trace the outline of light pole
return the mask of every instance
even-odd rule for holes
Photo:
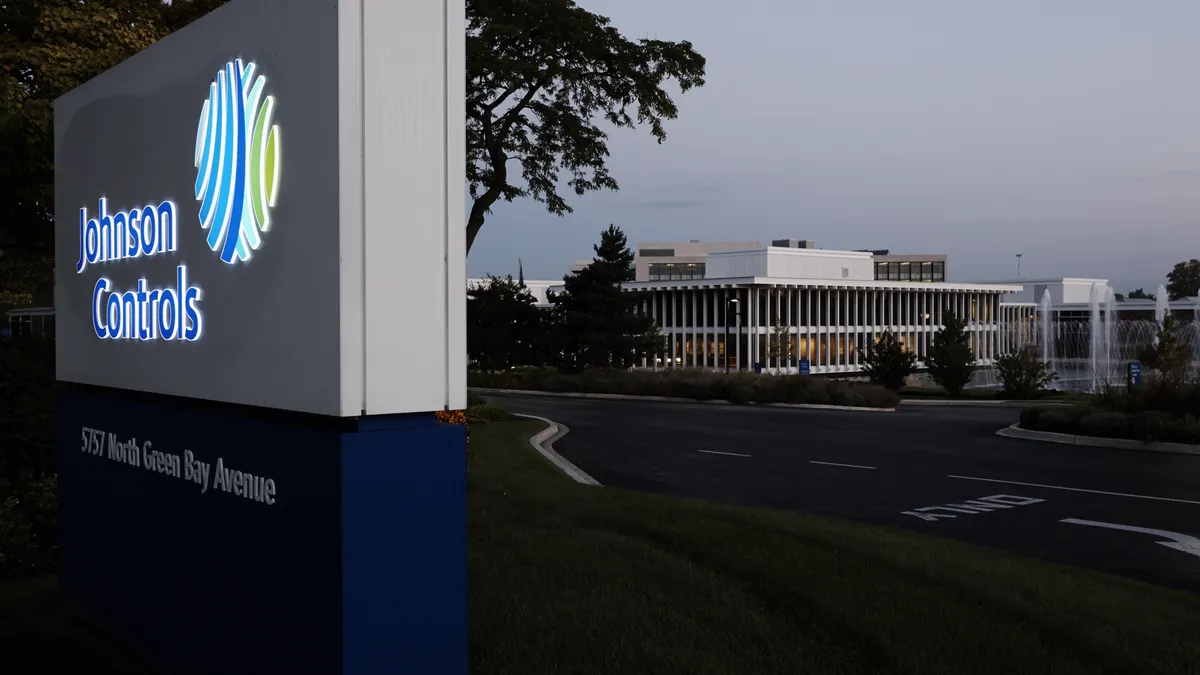
[[[737,297],[727,299],[725,315],[725,337],[723,350],[724,354],[725,372],[729,373],[729,357],[730,349],[729,345],[730,325],[730,309],[734,310],[736,316],[740,318],[739,301]]]
[[[1022,253],[1016,254],[1017,264],[1017,280],[1019,281],[1021,278],[1021,263]]]

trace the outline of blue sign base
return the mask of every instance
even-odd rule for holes
[[[229,673],[414,673],[465,674],[467,670],[465,428],[437,423],[432,414],[336,419],[82,386],[63,386],[58,396],[57,436],[60,490],[60,585],[67,605],[95,627],[165,673]]]

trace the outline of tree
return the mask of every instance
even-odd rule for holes
[[[1038,355],[1037,347],[1033,345],[1026,345],[1015,352],[999,356],[996,361],[998,373],[1003,386],[1002,396],[1018,400],[1028,400],[1036,398],[1041,395],[1056,377],[1049,363],[1043,362]]]
[[[17,298],[33,295],[53,266],[53,100],[223,3],[225,0],[174,0],[170,5],[158,0],[23,0],[4,2],[0,50],[0,183],[6,187],[5,199],[0,200],[0,251],[6,258],[0,273],[0,286]]]
[[[1126,298],[1131,300],[1135,299],[1152,300],[1156,300],[1156,295],[1154,294],[1148,293],[1141,288],[1137,288],[1129,292]]]
[[[777,318],[772,328],[772,332],[768,339],[768,357],[776,368],[792,366],[794,338],[789,328]]]
[[[1177,300],[1200,295],[1200,260],[1194,258],[1186,262],[1177,263],[1171,272],[1167,274],[1168,283],[1166,285],[1169,300]]]
[[[877,341],[865,350],[863,371],[868,375],[871,382],[897,391],[903,387],[908,377],[916,371],[916,355],[906,350],[902,342],[891,331],[886,331],[879,335]]]
[[[1162,378],[1173,381],[1182,381],[1186,376],[1190,365],[1192,354],[1191,346],[1186,341],[1181,339],[1181,334],[1187,327],[1183,325],[1172,315],[1166,315],[1157,328],[1155,344],[1145,346],[1139,353],[1139,360],[1147,367],[1157,371]]]
[[[602,119],[621,129],[646,124],[659,143],[665,141],[664,121],[676,118],[678,109],[662,85],[672,78],[683,92],[704,84],[705,59],[687,42],[671,42],[654,39],[628,40],[610,25],[610,20],[582,9],[571,0],[466,0],[467,32],[467,176],[472,202],[467,224],[467,246],[469,251],[494,203],[528,196],[544,204],[551,213],[563,215],[573,211],[559,192],[560,172],[567,173],[566,185],[578,195],[601,189],[619,189],[606,168],[608,134],[598,125]],[[519,161],[520,183],[509,165]]]
[[[934,381],[952,396],[957,396],[972,379],[975,368],[974,364],[975,360],[966,321],[950,311],[946,311],[944,315],[943,326],[935,335],[929,347],[926,363],[930,375]]]
[[[469,358],[479,369],[487,371],[505,370],[513,367],[542,365],[548,356],[544,339],[544,310],[537,308],[534,296],[510,276],[500,278],[492,276],[484,283],[469,289],[467,295],[467,341]]]
[[[552,295],[550,299],[554,305],[560,341],[561,369],[570,371],[592,368],[628,368],[634,366],[644,357],[652,358],[662,351],[662,337],[651,317],[638,312],[638,298],[622,290],[621,284],[634,281],[634,257],[621,230],[613,225],[601,233],[601,242],[594,246],[595,256],[592,263],[564,278],[565,292]]]

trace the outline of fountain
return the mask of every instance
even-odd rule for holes
[[[1053,312],[1051,294],[1048,289],[1043,292],[1039,312],[1039,319],[1041,326],[1041,347],[1042,361],[1049,364],[1053,372],[1057,372],[1055,361],[1055,342],[1053,338]]]
[[[1166,316],[1170,314],[1167,291],[1163,285],[1159,285],[1156,294],[1155,317],[1155,321],[1161,324]]]

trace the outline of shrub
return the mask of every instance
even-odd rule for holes
[[[49,475],[28,481],[18,486],[14,493],[0,500],[0,579],[46,573],[53,570],[55,559],[58,524],[57,476]]]
[[[1130,422],[1130,418],[1126,413],[1101,411],[1088,414],[1081,418],[1078,425],[1079,435],[1109,438],[1135,438],[1135,431]]]
[[[916,371],[916,355],[906,349],[892,332],[883,332],[874,344],[870,344],[865,351],[863,370],[873,384],[884,386],[894,391],[898,391],[905,385],[906,379]]]
[[[52,342],[23,343],[8,339],[0,339],[0,482],[6,481],[13,486],[54,473],[54,382]]]
[[[1034,346],[1028,345],[1015,352],[998,357],[996,363],[999,376],[1003,385],[1002,396],[1019,400],[1039,398],[1056,376],[1049,364],[1041,361]]]
[[[930,377],[951,396],[957,396],[972,379],[975,368],[974,364],[975,360],[967,329],[967,322],[948,310],[944,316],[942,328],[935,335],[929,347],[926,362]]]
[[[899,403],[899,397],[895,392],[873,385],[795,375],[760,376],[747,373],[726,374],[699,369],[673,369],[658,371],[589,370],[570,374],[543,370],[509,371],[502,373],[470,373],[469,385],[477,387],[570,393],[593,393],[656,396],[702,400],[723,400],[735,403],[803,403],[890,408]]]
[[[1139,438],[1148,442],[1158,442],[1165,441],[1172,437],[1172,429],[1174,422],[1170,414],[1160,411],[1145,411],[1132,416],[1131,425],[1136,432]]]
[[[500,422],[511,421],[514,417],[502,405],[495,403],[488,402],[468,408],[465,412],[465,416],[467,424]]]

